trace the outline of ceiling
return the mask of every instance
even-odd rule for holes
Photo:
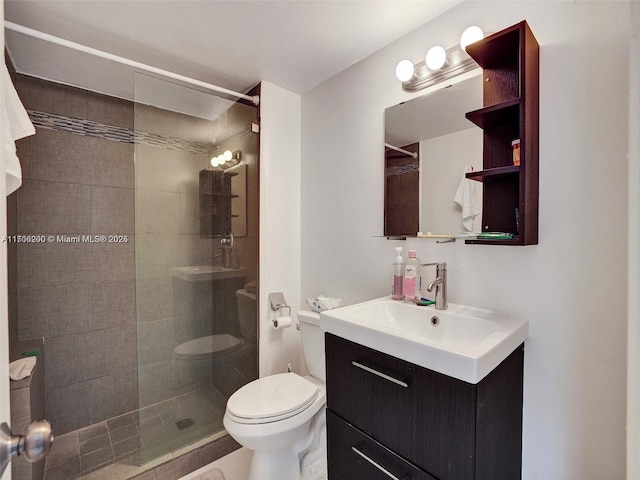
[[[401,0],[369,1],[270,1],[110,0],[59,1],[55,0],[5,0],[5,20],[120,56],[244,93],[263,79],[291,91],[302,94],[444,12],[462,0],[405,1]],[[134,99],[135,86],[131,68],[23,35],[6,29],[6,47],[18,72],[123,98]]]

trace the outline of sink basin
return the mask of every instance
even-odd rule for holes
[[[528,337],[528,319],[524,316],[508,314],[450,303],[447,310],[437,310],[432,306],[424,307],[392,300],[388,296],[375,300],[323,312],[319,315],[322,330],[443,374],[474,384],[478,383],[497,366]]]
[[[218,266],[204,265],[202,266],[188,266],[171,268],[172,276],[192,282],[218,280],[245,276],[245,269],[239,268],[229,268]]]

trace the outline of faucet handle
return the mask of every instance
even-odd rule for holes
[[[421,267],[434,266],[436,266],[438,270],[439,269],[445,269],[446,271],[447,266],[446,262],[431,262],[433,263],[429,263],[421,264]]]
[[[220,241],[220,245],[226,247],[230,249],[234,247],[234,238],[232,232],[229,232],[228,235],[224,236]]]

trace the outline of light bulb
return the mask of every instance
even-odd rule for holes
[[[445,64],[447,60],[446,52],[444,48],[440,46],[434,46],[429,49],[425,57],[425,62],[427,66],[430,70],[435,71],[440,70]]]
[[[402,60],[397,64],[396,71],[396,76],[399,81],[404,82],[409,81],[413,77],[414,73],[414,67],[413,63],[409,60]]]
[[[232,160],[233,156],[232,152],[230,150],[226,150],[222,155],[225,161],[228,161]]]
[[[466,48],[467,46],[480,40],[485,36],[481,28],[477,26],[471,26],[466,28],[462,34],[460,38],[460,45],[462,49],[466,52]]]
[[[222,154],[218,156],[219,165],[223,165],[226,161],[226,160],[223,154]]]
[[[210,162],[212,166],[214,168],[219,166],[219,162],[218,157],[213,157]]]

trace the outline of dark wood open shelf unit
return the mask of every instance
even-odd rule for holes
[[[516,98],[504,102],[467,113],[466,118],[481,128],[489,127],[494,125],[507,124],[512,124],[519,121],[520,98]]]
[[[470,179],[482,182],[486,181],[490,181],[492,178],[500,176],[519,174],[520,168],[521,167],[512,165],[510,166],[500,167],[478,171],[470,172],[466,174],[466,177]]]
[[[237,198],[239,196],[231,193],[231,178],[237,175],[237,172],[226,172],[218,170],[214,170],[204,169],[199,172],[199,212],[200,234],[203,238],[216,238],[227,236],[231,231],[231,218],[239,216],[232,214],[231,202],[233,198]]]
[[[525,20],[466,47],[467,53],[483,68],[483,108],[466,114],[467,118],[483,130],[483,170],[468,173],[467,178],[483,182],[483,198],[482,231],[511,233],[516,235],[515,240],[479,239],[468,239],[465,243],[476,244],[509,245],[532,245],[538,243],[538,203],[539,185],[538,162],[539,120],[539,46]],[[514,166],[511,141],[520,138],[520,166]]]

